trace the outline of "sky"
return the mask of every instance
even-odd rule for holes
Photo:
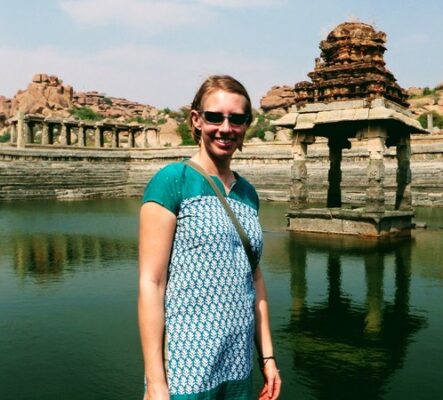
[[[20,89],[24,91],[35,73],[45,73],[57,76],[77,91],[97,91],[113,97],[120,97],[161,108],[177,109],[191,102],[195,92],[206,77],[213,74],[230,74],[240,80],[250,93],[254,107],[258,107],[260,99],[273,85],[292,85],[299,81],[308,79],[307,74],[314,69],[315,58],[320,56],[319,44],[336,25],[346,21],[359,21],[372,24],[387,34],[386,64],[402,87],[433,87],[443,81],[443,0],[153,0],[0,0],[0,94],[10,98]]]

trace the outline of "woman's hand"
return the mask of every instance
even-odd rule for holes
[[[274,400],[278,399],[280,393],[281,387],[282,382],[274,359],[270,359],[265,361],[262,371],[264,379],[264,385],[262,389],[259,394],[259,400]]]
[[[168,388],[166,383],[152,383],[150,384],[149,384],[145,393],[143,400],[170,400]]]

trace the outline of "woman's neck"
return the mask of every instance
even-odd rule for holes
[[[229,189],[234,181],[235,181],[235,177],[233,173],[230,168],[231,159],[223,160],[215,160],[199,151],[192,159],[192,160],[200,165],[209,175],[213,176],[217,176],[224,184],[225,188]]]

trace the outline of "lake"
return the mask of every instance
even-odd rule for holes
[[[265,247],[261,264],[268,288],[276,353],[284,382],[282,399],[443,399],[441,376],[443,366],[443,209],[417,209],[417,220],[428,223],[428,228],[415,231],[411,240],[389,241],[313,235],[298,235],[286,231],[284,214],[287,203],[262,203],[261,218],[265,234]],[[135,199],[66,202],[34,201],[0,204],[0,400],[50,399],[142,399],[143,370],[137,325],[137,233],[139,200]],[[254,377],[256,390],[261,382],[256,368]]]

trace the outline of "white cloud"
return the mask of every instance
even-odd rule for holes
[[[260,8],[264,7],[267,8],[276,7],[282,5],[286,0],[199,0],[199,2],[206,5],[213,6],[228,8]]]
[[[25,89],[35,73],[46,73],[56,75],[67,84],[72,85],[76,91],[85,91],[96,90],[115,97],[122,97],[161,108],[166,107],[176,108],[189,103],[202,80],[212,73],[226,73],[234,75],[246,85],[256,106],[260,98],[271,86],[270,77],[275,76],[276,65],[264,59],[251,59],[245,56],[219,51],[193,53],[186,51],[181,52],[164,50],[153,46],[129,46],[110,49],[91,54],[68,52],[64,49],[49,47],[35,48],[29,51],[4,47],[0,47],[0,52],[9,62],[0,64],[0,86],[4,95],[11,98],[18,89]]]
[[[122,25],[148,33],[156,33],[182,26],[190,25],[195,23],[206,24],[214,20],[217,16],[216,9],[263,8],[277,7],[284,4],[286,0],[160,0],[60,0],[59,4],[61,9],[77,22],[86,26],[97,27],[113,24]]]
[[[78,23],[89,26],[102,26],[110,24],[117,24],[126,26],[149,33],[156,33],[176,27],[188,25],[202,21],[210,21],[214,16],[207,10],[194,2],[184,2],[177,0],[167,0],[163,1],[155,0],[61,0],[59,4],[62,10],[72,17]]]

